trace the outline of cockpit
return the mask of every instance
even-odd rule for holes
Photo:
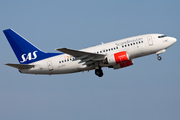
[[[158,36],[158,38],[163,38],[167,36],[165,35],[160,35],[162,36]]]

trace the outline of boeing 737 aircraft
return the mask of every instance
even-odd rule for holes
[[[163,59],[158,55],[165,52],[167,48],[168,48],[176,42],[176,38],[170,37],[163,34],[149,34],[141,35],[120,40],[115,41],[108,43],[95,46],[80,50],[76,50],[65,48],[60,48],[55,50],[62,52],[60,53],[48,53],[41,50],[29,42],[27,40],[11,29],[8,29],[3,31],[17,58],[20,64],[15,64],[7,63],[6,65],[16,68],[22,73],[33,74],[49,74],[47,75],[56,74],[63,74],[79,72],[87,71],[95,69],[95,74],[101,78],[103,75],[102,67],[106,67],[116,69],[118,69],[133,65],[133,59],[156,53],[158,60]]]

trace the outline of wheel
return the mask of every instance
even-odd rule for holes
[[[160,61],[162,58],[163,57],[159,56],[156,58]]]
[[[104,76],[103,75],[103,73],[102,69],[95,69],[95,74],[100,77]]]

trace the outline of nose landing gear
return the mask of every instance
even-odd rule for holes
[[[159,61],[163,58],[162,57],[158,55],[167,51],[166,50],[166,49],[163,49],[161,50],[157,52],[156,51],[157,57],[157,58]]]
[[[158,53],[157,58],[159,61],[162,60],[162,57],[160,56],[159,55]]]

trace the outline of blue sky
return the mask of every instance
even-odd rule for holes
[[[134,60],[134,65],[126,68],[116,70],[104,68],[104,76],[100,78],[94,75],[94,71],[62,75],[36,75],[20,74],[16,69],[3,65],[6,63],[18,63],[16,58],[2,31],[8,28],[12,28],[24,37],[41,49],[48,52],[58,52],[54,49],[64,47],[75,49],[80,49],[116,40],[138,35],[150,33],[161,33],[180,39],[180,9],[178,0],[150,0],[123,1],[113,0],[109,1],[105,0],[83,0],[69,1],[56,0],[52,1],[44,0],[34,1],[36,0],[26,1],[23,0],[13,1],[2,0],[0,6],[0,28],[1,32],[0,37],[1,42],[0,47],[0,53],[1,57],[0,62],[0,66],[1,70],[0,75],[0,119],[5,120],[33,120],[37,120],[41,119],[46,120],[52,119],[71,120],[111,120],[133,120],[158,120],[160,119],[167,120],[171,119],[176,120],[180,120],[180,93],[179,95],[180,87],[180,69],[179,40],[162,55],[162,61],[157,60],[156,55],[152,55],[140,58]]]

